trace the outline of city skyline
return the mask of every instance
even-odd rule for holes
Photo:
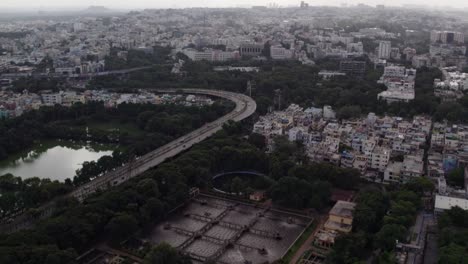
[[[237,1],[225,0],[203,0],[199,1],[177,0],[160,0],[155,2],[147,0],[136,0],[131,2],[125,1],[97,0],[89,0],[81,1],[78,5],[74,2],[66,2],[55,0],[40,0],[36,1],[24,0],[8,0],[0,2],[0,7],[7,8],[7,11],[12,10],[33,10],[52,9],[56,10],[65,9],[78,9],[89,6],[104,6],[113,9],[131,9],[154,8],[181,8],[204,7],[248,7],[256,5],[262,5],[267,6],[273,3],[281,7],[288,7],[299,6],[301,1],[297,0],[278,0],[274,1],[266,0],[241,0]],[[417,5],[427,7],[440,7],[449,6],[455,8],[464,8],[468,7],[468,3],[463,0],[450,0],[442,2],[433,0],[428,1],[420,0],[412,0],[408,1],[398,0],[394,1],[382,0],[334,0],[330,1],[321,0],[317,1],[304,1],[312,6],[328,5],[331,6],[339,6],[343,4],[350,6],[360,4],[360,3],[373,6],[378,5],[396,6],[409,5]]]

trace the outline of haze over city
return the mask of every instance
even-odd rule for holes
[[[467,0],[197,0],[0,0],[0,264],[266,264],[468,264],[468,17]]]
[[[77,2],[73,1],[47,0],[38,0],[34,1],[28,0],[4,0],[0,2],[0,7],[7,7],[12,10],[15,9],[25,9],[29,10],[36,9],[56,9],[60,8],[65,9],[86,7],[90,5],[101,6],[105,6],[110,8],[127,9],[158,8],[175,8],[198,7],[249,7],[255,5],[267,5],[274,3],[282,7],[287,7],[298,6],[300,1],[292,0],[279,0],[275,1],[261,0],[239,0],[235,1],[227,0],[202,0],[198,1],[180,0],[156,0],[158,1],[144,0],[127,1],[119,0],[115,1],[111,0],[86,0]],[[332,0],[330,1],[322,0],[307,1],[311,6],[322,5],[338,6],[343,4],[354,5],[361,3],[374,6],[379,5],[399,6],[404,5],[418,5],[422,7],[433,7],[449,6],[455,8],[461,8],[468,7],[468,2],[464,0],[449,0],[445,1],[431,0],[426,1],[422,0],[408,0],[410,1],[398,0],[393,1],[387,0]]]

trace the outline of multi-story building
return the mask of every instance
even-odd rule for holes
[[[455,44],[453,43],[463,44],[464,42],[464,34],[460,32],[450,31],[438,31],[435,30],[431,31],[430,36],[431,42],[435,43],[440,42],[446,44]]]
[[[395,102],[409,102],[415,98],[415,92],[414,88],[416,73],[416,69],[407,69],[403,66],[388,66],[384,68],[384,73],[381,78],[378,82],[383,84],[387,86],[387,90],[382,92],[378,94],[378,98],[386,101],[390,103]]]
[[[378,58],[381,59],[389,59],[391,54],[391,42],[389,41],[381,41],[379,42],[378,53]]]
[[[391,153],[391,150],[387,148],[381,147],[375,147],[371,154],[371,159],[368,161],[370,166],[369,167],[373,169],[377,170],[381,172],[384,172],[389,162]]]
[[[272,59],[277,60],[283,60],[290,59],[294,56],[293,55],[292,51],[283,47],[279,46],[271,46],[270,49],[270,55]]]
[[[351,202],[342,201],[338,201],[330,211],[328,219],[324,225],[324,228],[327,230],[336,231],[342,233],[347,233],[351,232],[352,228],[353,218],[353,214],[356,204]]]
[[[362,77],[365,75],[366,69],[366,63],[365,61],[347,60],[343,60],[341,61],[340,62],[340,72],[342,72],[349,76]]]
[[[244,43],[240,45],[240,55],[244,57],[245,56],[249,57],[253,57],[261,55],[263,51],[264,47],[264,45],[263,44],[249,43]]]
[[[43,104],[48,105],[62,104],[62,95],[59,93],[45,93],[41,94],[41,97]]]

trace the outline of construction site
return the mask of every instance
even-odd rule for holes
[[[303,215],[266,208],[256,205],[248,204],[201,194],[192,199],[188,205],[169,216],[167,220],[154,228],[146,239],[153,245],[165,242],[176,248],[186,255],[191,257],[196,262],[212,262],[224,264],[249,263],[255,264],[260,263],[270,263],[283,257],[296,240],[312,222],[312,218]]]

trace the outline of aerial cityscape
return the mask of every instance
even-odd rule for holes
[[[283,264],[468,264],[468,11],[466,3],[406,2],[366,2],[258,1],[150,2],[121,3],[85,1],[79,6],[53,0],[34,3],[24,0],[0,3],[0,263],[55,264],[184,264],[195,263],[246,264]]]

